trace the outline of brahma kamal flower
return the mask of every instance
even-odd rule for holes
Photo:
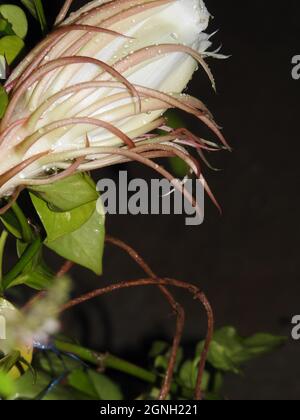
[[[137,161],[151,167],[169,179],[174,179],[163,167],[154,163],[153,159],[172,156],[178,156],[184,160],[198,177],[202,177],[200,166],[189,150],[193,148],[202,153],[203,149],[213,151],[228,146],[210,112],[200,100],[183,93],[199,65],[203,68],[214,87],[214,80],[206,61],[208,56],[223,57],[216,52],[208,52],[211,45],[210,36],[205,32],[211,17],[202,0],[94,0],[64,20],[73,1],[67,0],[59,14],[54,30],[19,64],[5,84],[10,100],[9,105],[1,122],[0,139],[0,197],[15,196],[21,188],[39,184],[52,183],[77,171],[86,171],[128,161]],[[168,126],[163,114],[170,108],[177,108],[193,115],[209,127],[221,146],[204,140],[186,130],[174,130]]]

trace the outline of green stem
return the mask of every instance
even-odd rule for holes
[[[84,361],[91,364],[118,371],[132,376],[154,386],[162,380],[159,376],[152,372],[112,355],[108,353],[98,353],[89,349],[71,343],[63,342],[57,339],[54,344],[59,351],[72,354]],[[173,382],[171,389],[172,393],[177,394],[179,389],[183,398],[192,399],[193,391],[183,387]]]
[[[24,242],[28,243],[32,241],[33,237],[33,234],[30,226],[26,217],[21,209],[16,202],[11,207],[20,224],[22,232],[22,237]]]
[[[18,276],[18,275],[22,273],[25,268],[29,263],[35,256],[39,251],[41,249],[42,243],[41,239],[37,238],[33,243],[29,245],[17,263],[11,270],[11,271],[4,276],[2,282],[4,290],[5,289],[9,288],[9,287]]]
[[[130,375],[151,384],[155,384],[157,381],[157,376],[153,373],[149,371],[131,363],[109,354],[101,354],[74,344],[70,343],[62,342],[56,339],[55,344],[56,348],[61,351],[66,353],[70,353],[75,355],[84,361],[95,365],[116,370]]]

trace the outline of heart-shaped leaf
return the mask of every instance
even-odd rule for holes
[[[9,4],[5,4],[0,6],[0,15],[10,23],[12,27],[13,33],[14,34],[23,39],[26,37],[28,30],[28,24],[26,16],[23,10],[19,7],[14,5]]]
[[[25,45],[23,40],[19,37],[15,35],[10,35],[12,36],[4,36],[4,37],[0,39],[0,55],[4,56],[6,58],[8,65],[12,64],[13,62],[18,56],[22,51]]]
[[[94,212],[91,218],[77,230],[73,232],[61,237],[55,241],[47,242],[47,246],[65,259],[70,260],[93,271],[99,276],[102,272],[102,263],[104,247],[105,229],[104,223],[105,219],[104,216],[99,214],[96,209],[96,201],[94,204]]]
[[[74,175],[52,184],[33,187],[30,189],[37,195],[45,201],[47,202],[51,210],[66,212],[82,206],[83,205],[97,200],[99,196],[96,190],[96,186],[91,178],[85,174],[78,173]]]
[[[35,208],[41,220],[46,231],[47,235],[46,243],[48,244],[58,239],[79,229],[83,225],[87,222],[94,212],[95,206],[95,202],[89,203],[70,211],[62,212],[55,211],[51,210],[46,202],[38,197],[34,194],[31,194],[31,198]]]

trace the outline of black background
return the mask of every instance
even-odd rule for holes
[[[266,1],[206,0],[207,6],[214,17],[210,30],[221,29],[214,39],[216,46],[223,43],[223,52],[232,56],[226,61],[209,60],[217,82],[218,94],[213,93],[204,75],[200,71],[194,78],[188,90],[208,104],[234,149],[232,154],[225,152],[210,158],[214,164],[222,168],[221,172],[206,171],[206,177],[223,207],[224,214],[221,218],[215,208],[207,200],[205,224],[191,229],[185,226],[183,217],[174,216],[109,216],[107,222],[108,232],[127,241],[143,255],[157,273],[196,283],[208,294],[214,308],[217,326],[235,325],[244,336],[260,331],[290,336],[292,316],[300,313],[299,285],[299,197],[298,193],[299,177],[298,169],[300,132],[299,118],[300,82],[292,79],[292,57],[300,52],[300,4],[298,0],[290,0],[286,2]],[[155,288],[148,288],[125,291],[92,302],[75,310],[65,317],[65,326],[85,344],[97,349],[107,350],[145,364],[145,356],[153,339],[172,337],[174,322],[168,307]],[[226,377],[226,393],[229,399],[300,399],[300,343],[290,340],[286,346],[271,355],[249,364],[243,377]],[[142,273],[120,252],[109,247],[105,254],[105,268],[103,277],[97,278],[81,268],[73,271],[75,286],[74,295],[111,282],[141,277]],[[186,307],[187,322],[184,340],[189,347],[205,333],[205,315],[189,296],[181,292],[176,294]],[[128,168],[131,176],[151,177],[152,173],[132,163]],[[96,181],[105,176],[117,177],[117,168],[95,173]],[[53,16],[62,2],[56,1],[47,2],[47,14]],[[194,130],[201,132],[202,128],[197,125]]]

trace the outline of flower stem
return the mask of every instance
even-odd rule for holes
[[[139,366],[124,360],[108,353],[99,353],[72,343],[65,342],[58,340],[54,342],[56,349],[64,353],[73,354],[85,362],[104,368],[115,370],[126,374],[136,378],[154,386],[157,385],[159,388],[161,380],[160,376]],[[171,389],[171,393],[178,394],[179,389],[183,398],[192,399],[193,391],[173,382]]]
[[[153,373],[143,368],[114,356],[107,353],[101,354],[74,344],[60,341],[56,339],[55,346],[58,350],[66,353],[70,353],[75,355],[84,361],[104,368],[108,368],[116,370],[130,375],[141,380],[150,384],[155,384],[157,381],[157,376]]]

